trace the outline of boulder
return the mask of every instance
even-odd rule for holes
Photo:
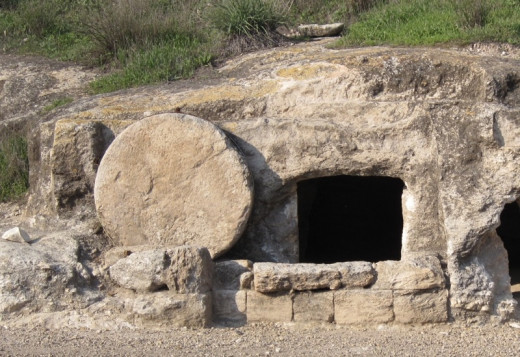
[[[163,114],[146,118],[128,128],[116,138],[104,155],[97,173],[94,192],[97,212],[107,234],[119,245],[151,244],[157,246],[172,246],[191,245],[207,247],[214,258],[220,255],[234,244],[245,228],[252,202],[252,184],[248,168],[233,144],[220,129],[206,121],[192,116],[180,114]]]
[[[375,272],[371,263],[365,262],[344,262],[346,263],[326,264],[313,264],[305,263],[293,264],[271,263],[255,263],[253,269],[255,290],[263,293],[292,290],[302,291],[306,290],[337,289],[343,287],[365,287],[371,284],[375,279]]]
[[[202,248],[182,246],[168,249],[166,253],[169,259],[170,264],[166,272],[166,281],[169,289],[178,293],[205,293],[212,290],[214,270],[214,264],[207,249]]]

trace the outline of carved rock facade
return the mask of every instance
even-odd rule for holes
[[[68,202],[68,212],[81,211],[85,218],[97,221],[92,195],[99,154],[123,128],[152,115],[179,111],[211,122],[223,131],[251,173],[254,187],[250,217],[238,241],[216,261],[212,291],[196,301],[211,301],[214,318],[235,323],[254,320],[301,321],[315,320],[342,323],[377,323],[386,322],[419,323],[471,318],[513,318],[517,304],[511,293],[507,251],[497,230],[504,207],[520,198],[520,88],[520,61],[440,49],[397,49],[379,48],[332,50],[316,45],[272,50],[243,56],[220,69],[222,78],[218,84],[175,92],[170,86],[154,87],[88,98],[60,111],[55,118],[34,130],[33,152],[43,153],[31,159],[31,196],[27,214],[63,215],[62,202]],[[162,271],[158,279],[153,266],[146,267],[150,281],[133,288],[150,292],[150,286],[167,285]],[[234,199],[227,201],[205,202],[208,206],[223,205],[235,209]],[[65,188],[69,184],[83,188],[71,196]],[[219,237],[216,231],[213,238],[234,242],[234,236]],[[82,172],[69,179],[60,172]],[[319,211],[331,206],[337,208],[320,215]],[[198,315],[207,317],[208,309],[201,309]],[[189,178],[189,171],[179,172]]]

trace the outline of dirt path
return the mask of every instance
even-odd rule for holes
[[[456,324],[420,326],[384,326],[369,328],[359,328],[328,326],[301,326],[290,324],[257,324],[238,328],[215,328],[200,330],[179,329],[159,330],[133,330],[103,331],[70,329],[50,330],[39,327],[24,329],[1,328],[0,355],[30,355],[53,356],[61,355],[90,356],[94,355],[115,356],[147,355],[160,356],[518,356],[520,352],[520,330],[507,325],[497,326],[468,326]]]

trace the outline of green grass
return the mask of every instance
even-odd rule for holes
[[[349,28],[347,33],[334,47],[339,47],[377,45],[387,44],[394,45],[431,45],[443,43],[465,43],[487,41],[505,42],[515,44],[520,44],[520,2],[516,0],[476,0],[472,1],[464,0],[401,0],[382,4],[362,14],[359,20]]]
[[[40,113],[44,115],[45,114],[46,114],[58,107],[71,103],[73,100],[73,98],[68,97],[64,97],[55,100],[50,104],[46,106],[42,109]]]
[[[222,0],[215,8],[211,15],[212,20],[215,27],[229,35],[238,36],[253,36],[260,33],[268,33],[275,30],[278,25],[284,23],[288,10],[282,5],[285,3],[275,0]]]
[[[160,82],[164,82],[184,78],[189,78],[197,68],[210,63],[212,56],[210,51],[207,51],[197,38],[191,38],[185,35],[179,35],[163,43],[156,44],[144,49],[136,50],[126,50],[120,53],[122,60],[122,70],[99,79],[89,84],[94,93],[102,93],[111,92],[119,89]]]
[[[4,202],[16,199],[24,195],[28,189],[29,185],[27,142],[25,138],[15,134],[9,135],[4,135],[0,140],[0,202]]]

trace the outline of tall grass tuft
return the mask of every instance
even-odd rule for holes
[[[178,32],[173,8],[153,0],[117,0],[107,1],[99,0],[93,4],[85,7],[81,22],[82,31],[90,37],[96,47],[96,51],[100,54],[117,55],[119,50],[126,50],[134,46],[142,46],[161,41],[165,38],[174,37]]]
[[[29,186],[29,168],[28,159],[27,142],[24,137],[11,133],[5,133],[0,139],[0,203],[21,197],[27,190]]]
[[[278,2],[274,0],[223,0],[215,9],[211,17],[216,28],[232,36],[254,36],[269,33],[274,31],[276,27],[285,22],[288,9],[283,6],[284,2]]]

